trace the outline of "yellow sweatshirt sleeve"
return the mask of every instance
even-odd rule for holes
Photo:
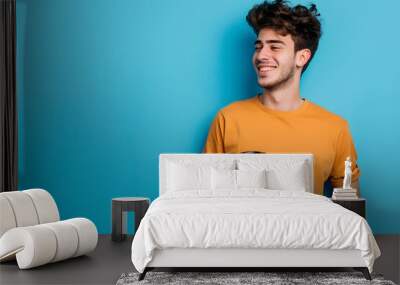
[[[225,123],[225,119],[222,113],[218,112],[211,125],[205,145],[203,149],[203,153],[225,153],[224,143]]]
[[[347,121],[346,120],[338,136],[336,147],[336,153],[335,158],[330,177],[331,182],[333,187],[337,187],[339,188],[343,186],[343,182],[345,165],[344,163],[347,157],[350,156],[352,163],[352,183],[353,183],[359,180],[360,170],[357,164],[357,155]]]

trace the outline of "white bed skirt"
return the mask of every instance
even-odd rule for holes
[[[339,250],[317,249],[220,249],[205,249],[187,248],[183,249],[179,248],[162,249],[155,249],[153,258],[147,267],[366,267],[366,262],[362,259],[360,250]]]

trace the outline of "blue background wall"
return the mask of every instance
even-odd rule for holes
[[[110,232],[111,198],[121,196],[145,196],[155,199],[158,192],[158,154],[168,152],[201,152],[209,126],[217,110],[233,101],[253,96],[259,91],[250,60],[255,36],[245,22],[246,13],[257,1],[206,0],[202,1],[92,0],[17,0],[19,133],[20,139],[19,172],[20,188],[41,187],[50,190],[58,203],[62,218],[84,216],[94,220],[102,234]],[[368,200],[368,220],[375,233],[400,233],[400,194],[397,181],[400,158],[398,150],[400,135],[396,128],[400,118],[399,58],[398,17],[400,1],[388,0],[381,3],[374,1],[321,0],[316,2],[322,16],[323,34],[318,51],[302,80],[301,95],[349,120],[362,172],[361,185],[362,193]],[[292,1],[305,4],[309,1]]]

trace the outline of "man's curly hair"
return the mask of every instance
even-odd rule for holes
[[[311,4],[309,9],[301,4],[290,8],[286,0],[276,0],[273,2],[266,1],[256,5],[247,13],[246,20],[258,36],[261,29],[266,28],[271,28],[283,36],[290,34],[294,42],[294,46],[295,52],[306,48],[311,50],[311,56],[309,60],[303,68],[302,73],[306,70],[314,55],[318,47],[319,40],[322,34],[320,21],[317,17],[321,15],[318,12],[315,4]]]

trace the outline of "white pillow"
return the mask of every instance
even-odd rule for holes
[[[232,159],[217,159],[219,160],[209,159],[199,160],[187,158],[188,159],[175,159],[167,161],[165,165],[166,179],[166,191],[202,190],[211,190],[211,167],[218,169],[236,169],[236,160]]]
[[[227,189],[236,190],[242,188],[266,188],[267,184],[266,177],[266,170],[239,170],[219,169],[211,168],[211,186],[213,190],[223,189]]]
[[[266,170],[264,169],[262,170],[236,170],[237,176],[237,187],[240,188],[267,188],[267,181]]]
[[[168,191],[181,191],[197,189],[211,189],[211,168],[207,166],[184,165],[171,162],[168,163],[168,168],[167,187]]]
[[[267,176],[267,189],[280,190],[305,191],[306,191],[308,182],[307,184],[306,169],[307,165],[305,163],[295,164],[292,168],[281,169],[275,168],[277,169],[268,169],[266,174]]]
[[[267,188],[277,190],[292,190],[307,191],[307,189],[311,189],[309,178],[309,169],[307,161],[303,160],[277,159],[273,160],[256,158],[251,160],[243,159],[238,160],[238,166],[239,170],[257,170],[266,169]]]
[[[236,170],[228,169],[220,169],[212,168],[211,171],[211,187],[213,190],[222,189],[232,189],[232,190],[236,189],[237,182],[236,181]]]

